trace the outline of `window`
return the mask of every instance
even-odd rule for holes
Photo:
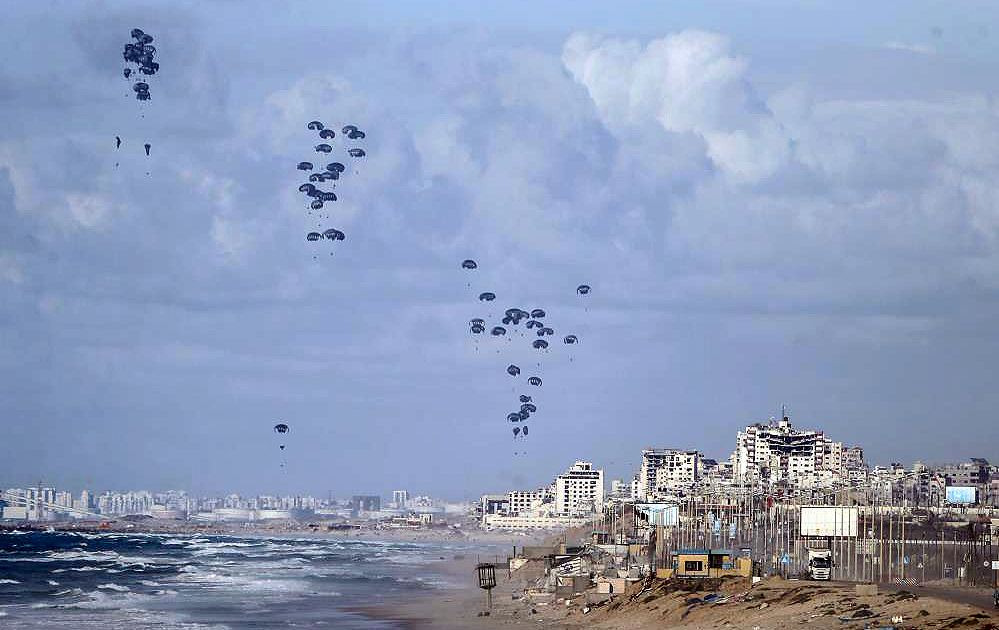
[[[723,567],[723,561],[726,556],[718,555],[709,556],[709,568],[714,568],[719,569]]]
[[[684,568],[685,572],[699,572],[703,571],[703,561],[688,561],[690,560],[684,562]]]

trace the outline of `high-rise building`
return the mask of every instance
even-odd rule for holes
[[[696,451],[691,451],[676,449],[644,449],[642,453],[642,463],[638,478],[638,500],[644,501],[657,492],[657,476],[660,470],[667,469],[666,480],[683,479],[697,480],[700,454]]]
[[[738,433],[736,450],[733,457],[735,479],[742,482],[787,483],[795,486],[804,480],[819,477],[842,477],[844,472],[844,451],[842,443],[829,440],[821,430],[799,430],[792,427],[786,414],[776,425],[753,424]]]
[[[559,514],[568,515],[583,513],[599,512],[603,509],[604,497],[603,470],[595,470],[590,462],[577,461],[567,472],[559,475],[555,481],[555,509]]]
[[[409,494],[407,490],[397,490],[393,492],[393,502],[397,508],[405,508],[409,499]]]

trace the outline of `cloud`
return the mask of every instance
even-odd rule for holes
[[[907,43],[895,41],[890,41],[882,44],[882,47],[887,50],[901,51],[923,55],[932,55],[936,52],[934,48],[923,44]],[[939,37],[936,33],[935,36]]]
[[[572,366],[554,351],[545,357],[545,417],[531,434],[540,448],[598,458],[661,441],[726,453],[738,424],[785,395],[838,439],[870,441],[913,419],[912,441],[864,445],[888,458],[942,439],[921,401],[932,381],[942,397],[978,392],[973,372],[991,373],[995,361],[976,352],[993,342],[999,278],[996,110],[987,94],[946,92],[893,99],[829,93],[821,78],[784,80],[783,67],[768,68],[765,88],[751,48],[717,33],[686,30],[643,41],[582,33],[539,44],[465,31],[365,36],[366,45],[340,47],[335,64],[302,62],[305,33],[287,33],[288,48],[259,49],[237,38],[218,49],[180,14],[163,34],[164,75],[147,110],[120,93],[119,67],[101,62],[109,42],[79,40],[64,68],[53,59],[51,88],[83,83],[84,91],[50,103],[59,125],[40,125],[35,102],[18,97],[0,102],[10,126],[0,143],[0,329],[0,363],[12,377],[0,390],[4,417],[26,417],[68,444],[86,434],[95,444],[71,453],[16,452],[10,469],[81,469],[106,439],[129,444],[107,476],[137,469],[151,486],[163,477],[137,456],[151,431],[187,470],[231,440],[253,449],[257,429],[287,418],[308,443],[299,445],[301,461],[325,465],[295,478],[305,488],[317,478],[348,479],[371,458],[400,463],[372,473],[371,486],[386,489],[404,475],[446,493],[448,480],[411,471],[412,447],[467,468],[508,448],[503,368],[511,359],[536,367],[538,353],[504,350],[467,335],[466,322],[489,308],[473,298],[482,289],[498,293],[497,308],[545,306],[558,334],[570,330],[581,338]],[[310,215],[294,164],[315,157],[306,121],[364,127],[368,157],[352,162],[324,216]],[[254,490],[270,482],[270,470],[226,454],[211,488]],[[874,403],[889,421],[875,437],[849,428]],[[304,234],[321,226],[344,230],[346,242],[313,247]],[[525,477],[544,479],[556,464],[549,458],[525,463]],[[880,382],[904,399],[892,411],[875,390]],[[875,50],[907,68],[918,68],[919,58]],[[900,375],[924,365],[926,381],[908,385]],[[662,420],[689,414],[706,419],[683,427]],[[182,57],[170,66],[169,40],[184,42]],[[595,288],[586,304],[573,291],[581,281]],[[458,267],[469,256],[481,265],[471,276]],[[488,482],[476,472],[466,482],[471,493]],[[956,369],[934,371],[935,351]],[[116,153],[114,134],[127,141]]]

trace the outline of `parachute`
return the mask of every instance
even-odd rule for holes
[[[147,143],[144,144],[145,153],[147,157],[150,155],[151,144]]]
[[[328,144],[323,143],[315,146],[315,151],[327,154],[332,151],[332,146]]]
[[[321,131],[324,129],[324,125],[320,121],[314,120],[307,124],[307,129],[317,131]]]
[[[474,325],[479,324],[477,325],[482,325],[486,322],[481,318],[472,318],[474,319],[470,320],[470,325]]]
[[[526,411],[530,413],[534,413],[537,411],[537,407],[531,403],[527,402],[521,405],[521,411]]]
[[[548,342],[542,339],[536,339],[532,344],[534,348],[539,349],[544,349],[548,348]]]
[[[577,294],[581,295],[585,295],[589,294],[591,290],[590,285],[582,284],[577,287]]]
[[[521,403],[527,403],[531,401],[533,397],[526,395],[521,395],[520,394],[519,399]]]
[[[321,233],[315,232],[311,232],[307,234],[307,240],[311,242],[320,240],[322,237]]]
[[[533,386],[542,386],[543,383],[541,378],[540,378],[536,376],[533,376],[528,379],[528,383]]]
[[[530,317],[536,319],[541,319],[546,316],[546,312],[542,309],[533,309],[530,313]]]
[[[116,142],[116,149],[119,149],[121,145],[121,139],[119,136],[115,136]]]
[[[527,328],[530,329],[537,327],[538,328],[542,328],[543,324],[541,322],[532,319],[527,322],[526,325]]]
[[[341,173],[345,170],[345,166],[341,163],[337,162],[334,162],[326,165],[326,170],[335,173]]]
[[[331,228],[324,231],[322,235],[329,240],[342,241],[345,239],[344,233],[336,229]]]
[[[513,430],[514,437],[517,437],[520,432],[520,427],[514,427]]]
[[[330,129],[321,129],[318,136],[322,139],[331,139],[335,137],[335,132]]]
[[[525,437],[528,435],[528,428],[529,427],[525,426],[523,427],[522,428],[522,432]]]
[[[473,324],[471,327],[471,332],[474,334],[481,334],[485,330],[484,326],[483,326],[479,324]]]
[[[305,171],[309,171],[313,170],[314,166],[311,162],[303,161],[298,163],[297,168],[299,170]]]
[[[500,326],[494,326],[491,331],[491,335],[496,336],[501,336],[506,334],[506,329]]]
[[[567,335],[564,339],[564,343],[568,345],[575,344],[578,340],[576,336],[571,334]]]
[[[525,421],[530,417],[530,413],[529,412],[525,410],[521,410],[517,415],[521,421]]]
[[[316,187],[310,183],[306,183],[299,186],[298,190],[301,192],[305,192],[307,193],[311,191],[315,191]]]
[[[366,156],[365,150],[358,148],[352,148],[348,150],[348,154],[352,157],[358,158]]]
[[[276,433],[285,434],[289,432],[289,426],[283,423],[279,423],[274,426],[274,430]]]
[[[509,325],[513,323],[513,319],[509,316],[504,316],[501,321],[501,323],[505,325]]]
[[[311,202],[311,207],[313,210],[317,210],[323,208],[323,201],[317,199]]]
[[[507,373],[513,376],[518,376],[521,372],[520,368],[514,364],[510,364],[506,369]]]
[[[473,260],[467,259],[463,261],[461,265],[463,269],[477,269],[477,263]]]
[[[127,63],[136,65],[135,71],[128,67],[123,70],[123,75],[126,80],[138,75],[153,76],[159,69],[159,65],[154,59],[157,49],[151,45],[153,37],[145,33],[140,29],[132,29],[131,36],[135,43],[126,43],[123,48],[123,58]],[[139,80],[132,86],[136,99],[140,101],[150,100],[149,85],[144,81]]]
[[[349,139],[365,139],[365,132],[358,130],[354,130],[347,134]]]
[[[493,301],[496,297],[494,293],[490,292],[484,292],[479,295],[479,301]]]
[[[337,199],[335,193],[331,191],[327,192],[320,191],[320,200],[325,202],[326,201],[336,201]]]
[[[349,136],[351,132],[355,132],[359,129],[354,125],[345,125],[341,130],[343,135]]]
[[[517,422],[521,419],[518,413],[512,413],[508,414],[507,419],[511,422]]]

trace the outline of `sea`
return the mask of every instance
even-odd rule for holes
[[[458,586],[455,576],[434,568],[444,566],[441,560],[476,552],[463,544],[361,541],[324,538],[290,538],[34,531],[30,532],[0,532],[0,629],[195,629],[294,628],[381,629],[392,628],[391,622],[370,619],[351,610],[436,594]]]

